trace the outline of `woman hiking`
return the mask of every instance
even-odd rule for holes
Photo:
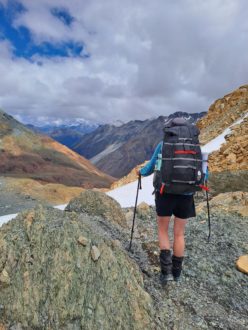
[[[189,173],[195,171],[198,175],[199,182],[202,182],[204,175],[202,169],[202,164],[201,155],[196,154],[201,153],[198,139],[198,129],[194,126],[188,123],[182,118],[176,118],[165,126],[165,136],[164,141],[158,144],[151,159],[138,173],[142,176],[148,176],[155,172],[155,176],[154,181],[155,185],[155,200],[158,230],[158,236],[160,251],[160,265],[161,269],[160,278],[162,284],[166,284],[169,281],[173,280],[178,281],[181,275],[185,246],[185,227],[188,219],[196,216],[194,200],[194,191],[199,190],[199,187],[194,188]],[[168,232],[170,220],[174,215],[174,238],[172,248],[170,244]],[[193,132],[197,132],[197,138],[195,141],[194,133],[190,133],[189,127],[193,127]],[[168,137],[166,133],[180,132],[179,137],[172,134]],[[194,166],[195,162],[199,162],[198,167]],[[167,172],[167,176],[162,173],[163,171]],[[179,126],[185,128],[175,128]],[[171,248],[173,252],[171,255]],[[174,151],[171,152],[170,148]]]

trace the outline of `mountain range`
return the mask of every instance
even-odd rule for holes
[[[84,134],[89,133],[90,133],[96,129],[99,125],[97,124],[93,124],[86,122],[72,122],[74,123],[70,123],[66,124],[66,123],[56,125],[54,124],[48,125],[48,124],[41,126],[36,126],[31,124],[27,124],[26,126],[36,133],[44,134],[49,136],[53,139],[66,146],[70,148],[74,145],[80,142],[80,141]]]
[[[0,172],[2,176],[24,178],[30,178],[38,180],[42,182],[51,183],[60,183],[69,186],[75,186],[88,188],[99,187],[107,187],[113,182],[113,178],[103,173],[99,170],[83,157],[77,154],[65,146],[53,140],[48,136],[37,134],[0,109]]]

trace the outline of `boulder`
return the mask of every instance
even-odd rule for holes
[[[233,213],[235,212],[243,216],[248,216],[248,192],[237,191],[237,192],[222,193],[218,195],[213,197],[209,202],[210,207],[211,211],[220,211],[224,213]],[[200,203],[199,204],[196,209],[198,214],[199,211],[200,212],[206,212],[206,210],[207,206],[205,201]]]
[[[104,239],[95,232],[93,225],[94,221],[87,214],[79,215],[73,212],[64,212],[59,210],[38,206],[33,210],[24,212],[11,221],[0,228],[0,266],[4,264],[4,269],[0,268],[0,329],[79,329],[154,329],[153,319],[155,313],[150,295],[144,289],[143,279],[137,264],[129,258],[126,252],[117,247],[113,248],[111,239]],[[82,246],[80,237],[87,239],[87,246]]]
[[[248,255],[244,255],[240,257],[239,258],[236,263],[236,265],[238,269],[239,270],[244,273],[247,274],[248,274]]]
[[[209,182],[210,192],[213,195],[217,195],[221,193],[240,191],[248,192],[248,184],[247,186],[248,179],[248,170],[240,170],[230,171],[224,170],[221,172],[210,172],[209,178]]]
[[[147,217],[149,213],[150,215],[150,206],[146,203],[145,202],[141,202],[137,207],[137,215],[142,219],[148,218]]]
[[[77,197],[71,200],[67,206],[65,210],[68,211],[73,211],[81,213],[82,212],[91,215],[99,216],[112,223],[118,225],[122,227],[127,227],[127,221],[119,203],[110,197],[106,194],[102,192],[90,190],[85,190]]]
[[[88,239],[81,235],[78,239],[78,243],[84,246],[86,246],[88,243]]]
[[[92,246],[91,251],[91,256],[94,261],[97,261],[99,258],[101,254],[98,248],[96,247],[98,246]]]

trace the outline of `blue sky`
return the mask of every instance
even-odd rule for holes
[[[54,121],[81,118],[94,122],[112,122],[117,120],[126,121],[136,119],[144,119],[172,113],[176,111],[198,112],[207,111],[210,105],[218,98],[247,83],[248,71],[247,55],[248,51],[248,0],[210,0],[206,1],[190,0],[155,0],[124,1],[120,0],[41,0],[37,1],[25,0],[0,0],[0,107],[12,115],[40,124]]]
[[[45,42],[45,41],[38,45],[33,42],[30,30],[26,26],[13,27],[13,20],[24,13],[26,9],[21,3],[11,0],[4,6],[0,4],[0,38],[9,40],[13,46],[13,54],[18,57],[23,57],[27,59],[31,59],[33,55],[37,55],[50,57],[59,56],[63,57],[76,56],[81,56],[81,53],[84,47],[83,43],[78,43],[69,40],[57,43]],[[51,14],[67,26],[70,26],[74,20],[67,9],[55,7],[50,9]],[[84,58],[88,56],[84,55]]]

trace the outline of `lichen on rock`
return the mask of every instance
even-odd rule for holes
[[[0,312],[0,324],[7,329],[17,329],[18,325],[22,329],[106,329],[151,329],[154,312],[151,298],[144,289],[142,276],[138,267],[121,249],[113,249],[111,240],[107,240],[99,236],[89,224],[92,219],[87,214],[79,215],[73,212],[64,212],[59,210],[37,206],[34,210],[21,213],[14,219],[0,228],[0,248],[4,255],[4,269],[0,271],[0,306],[4,306]],[[82,236],[89,239],[88,244],[83,247],[78,243],[78,238]],[[91,254],[93,248],[98,262],[93,261]],[[100,259],[97,253],[99,248],[101,252]],[[93,246],[97,241],[97,249]],[[1,285],[2,281],[6,285]]]

